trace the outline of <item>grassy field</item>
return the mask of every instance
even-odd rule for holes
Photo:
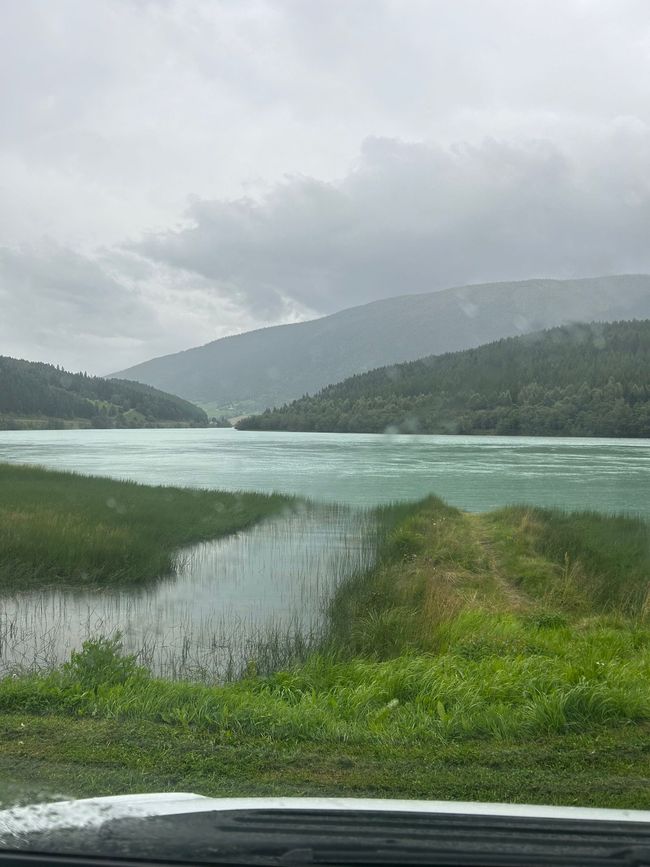
[[[375,569],[346,579],[330,604],[328,632],[320,648],[299,664],[265,677],[252,675],[225,686],[157,681],[120,652],[119,640],[102,639],[90,643],[57,672],[0,681],[0,776],[4,800],[162,790],[188,790],[212,795],[312,794],[471,799],[650,808],[650,638],[646,594],[650,566],[649,525],[637,519],[515,507],[481,515],[463,513],[433,498],[415,506],[386,509],[379,514],[379,559]]]
[[[492,739],[466,740],[431,746],[412,743],[352,745],[272,740],[264,736],[228,741],[192,727],[140,721],[23,713],[0,715],[0,804],[134,792],[185,791],[224,797],[259,796],[308,796],[399,797],[643,808],[650,809],[650,726],[640,725],[514,741]]]
[[[143,581],[171,572],[173,552],[182,546],[234,532],[291,505],[291,500],[281,496],[148,486],[12,464],[0,464],[0,588],[6,589],[57,584],[84,586]]]

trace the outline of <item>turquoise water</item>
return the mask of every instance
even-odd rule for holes
[[[155,483],[267,491],[276,490],[322,500],[364,507],[397,499],[414,499],[433,493],[462,508],[479,511],[514,502],[650,514],[650,440],[433,436],[394,436],[363,434],[326,434],[241,432],[230,429],[176,429],[172,430],[0,432],[0,461],[17,461]]]

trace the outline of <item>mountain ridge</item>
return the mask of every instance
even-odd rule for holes
[[[579,321],[608,321],[650,317],[650,275],[634,274],[564,280],[541,278],[519,281],[472,284],[429,293],[412,293],[377,300],[304,322],[263,327],[146,361],[110,376],[125,376],[215,408],[210,413],[250,414],[313,392],[349,376],[379,367],[480,345],[498,339]]]

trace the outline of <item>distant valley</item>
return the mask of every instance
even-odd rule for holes
[[[309,322],[271,327],[217,340],[200,347],[150,360],[114,375],[141,382],[177,394],[206,408],[210,416],[245,416],[311,394],[331,384],[378,367],[478,346],[506,337],[515,336],[573,322],[608,321],[650,318],[650,275],[629,275],[567,280],[532,280],[467,286],[418,295],[404,295],[352,308]]]

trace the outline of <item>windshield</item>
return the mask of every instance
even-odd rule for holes
[[[148,796],[119,802],[131,816],[186,798],[325,797],[650,809],[650,601],[650,22],[644,2],[564,0],[322,0],[187,0],[4,1],[0,45],[0,709],[0,849],[11,808],[97,797]]]

